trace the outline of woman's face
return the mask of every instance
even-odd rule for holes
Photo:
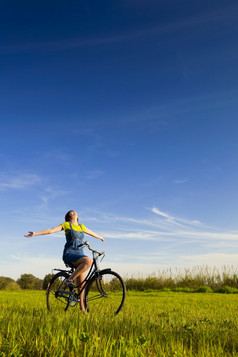
[[[77,215],[76,211],[71,211],[71,215],[72,219],[76,219],[77,220],[78,219],[78,215]]]

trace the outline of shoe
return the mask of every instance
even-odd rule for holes
[[[74,288],[75,286],[74,282],[73,281],[73,280],[68,279],[65,281],[65,285],[70,288]]]

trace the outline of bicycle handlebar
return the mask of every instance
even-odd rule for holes
[[[82,244],[88,247],[88,249],[94,253],[98,254],[98,256],[105,255],[105,252],[99,252],[91,248],[89,243],[90,242],[86,241]]]

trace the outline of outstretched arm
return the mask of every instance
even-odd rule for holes
[[[29,231],[29,234],[25,235],[24,236],[28,238],[35,236],[50,234],[62,231],[63,229],[62,225],[61,224],[53,228],[46,229],[42,231],[38,232],[35,232]]]
[[[90,230],[87,228],[86,227],[85,233],[98,239],[103,240],[101,241],[105,242],[105,239],[101,236],[100,236],[94,232]]]

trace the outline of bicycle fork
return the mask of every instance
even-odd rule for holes
[[[103,297],[107,298],[108,296],[103,289],[102,284],[102,276],[99,275],[97,279],[96,277],[96,285],[98,290],[102,296]]]

